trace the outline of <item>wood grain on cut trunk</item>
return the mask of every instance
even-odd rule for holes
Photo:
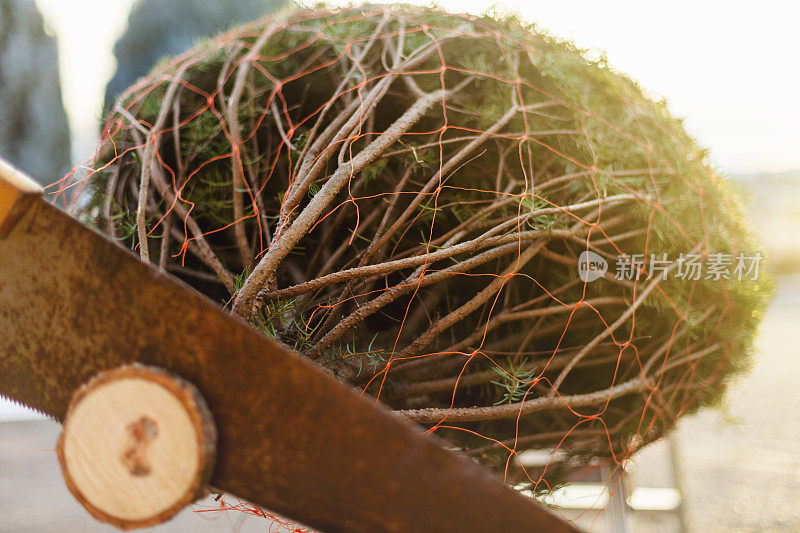
[[[76,393],[71,403],[57,449],[60,466],[70,491],[95,518],[123,529],[153,526],[170,519],[188,504],[203,495],[214,462],[216,433],[211,417],[203,399],[192,385],[161,370],[140,365],[131,365],[104,372],[90,381]]]

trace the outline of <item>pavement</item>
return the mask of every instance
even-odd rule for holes
[[[800,405],[800,275],[779,280],[778,291],[761,327],[752,371],[736,383],[729,392],[727,414],[707,410],[683,421],[678,432],[682,470],[684,474],[688,521],[692,531],[781,532],[800,532]]]
[[[116,528],[96,522],[71,495],[62,481],[54,450],[56,440],[60,431],[60,425],[50,420],[39,419],[6,422],[0,423],[0,533],[110,533],[120,531]],[[206,512],[219,506],[209,497],[201,502],[183,511],[171,521],[148,530],[154,533],[176,533],[181,532],[204,533],[282,533],[288,530],[259,517],[255,517],[238,511]]]

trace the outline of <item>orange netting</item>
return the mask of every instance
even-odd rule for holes
[[[619,463],[672,428],[679,417],[719,398],[726,378],[743,366],[759,307],[758,262],[724,184],[705,163],[705,156],[661,104],[650,101],[634,83],[571,48],[513,20],[454,15],[417,7],[369,7],[361,9],[301,11],[234,29],[162,65],[122,95],[109,114],[92,170],[65,178],[58,193],[76,198],[84,214],[148,261],[180,277],[347,382],[450,441],[456,447],[505,473],[507,481],[545,491],[561,466],[600,457]],[[528,448],[546,449],[558,460],[538,469],[524,468],[515,458]]]

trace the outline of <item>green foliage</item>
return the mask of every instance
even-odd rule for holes
[[[538,373],[536,368],[527,368],[524,361],[517,365],[510,361],[507,368],[501,368],[493,367],[493,370],[499,375],[499,380],[489,382],[498,387],[503,397],[493,404],[498,405],[509,403],[515,403],[523,400],[529,392]]]
[[[554,227],[558,218],[558,213],[549,213],[534,215],[535,211],[553,208],[553,205],[547,202],[541,198],[534,195],[534,193],[524,194],[518,201],[521,207],[520,215],[527,216],[526,223],[531,229],[538,230],[545,230]]]
[[[293,325],[295,321],[294,315],[295,313],[295,299],[275,299],[269,301],[260,311],[259,315],[253,319],[254,325],[269,337],[277,339],[286,328],[285,323],[290,321]]]

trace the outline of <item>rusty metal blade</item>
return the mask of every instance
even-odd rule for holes
[[[295,354],[268,339],[183,284],[145,264],[126,251],[38,197],[0,241],[0,393],[61,420],[75,388],[97,372],[134,361],[160,366],[190,380],[202,392],[215,418],[219,434],[218,456],[212,485],[326,532],[381,532],[576,531],[573,527],[505,485],[480,466],[450,453],[415,428],[359,396]]]

